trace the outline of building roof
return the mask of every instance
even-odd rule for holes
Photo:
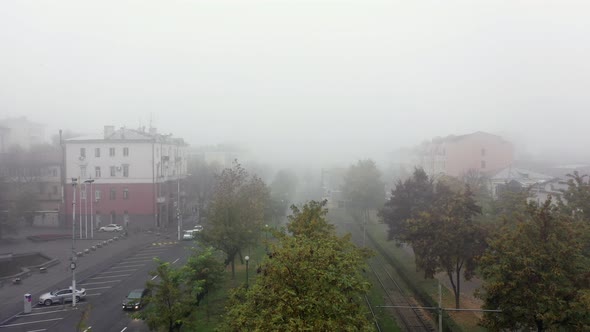
[[[491,177],[490,180],[495,181],[502,181],[506,182],[515,181],[525,184],[540,183],[548,181],[553,179],[554,177],[545,174],[539,173],[524,169],[520,168],[509,167],[501,170]]]
[[[459,135],[450,135],[445,137],[432,139],[434,143],[455,142],[471,138],[475,136],[487,136],[492,137],[504,142],[507,142],[500,136],[481,131],[477,131],[469,134]]]
[[[147,132],[142,130],[138,130],[122,127],[119,129],[111,131],[113,132],[102,134],[93,134],[74,137],[65,140],[68,142],[96,141],[94,142],[103,141],[140,141],[159,142],[171,144],[186,145],[186,144],[182,138],[174,138],[171,134],[167,135],[158,134],[155,131],[151,132]]]

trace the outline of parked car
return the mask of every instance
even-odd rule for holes
[[[118,232],[123,230],[123,227],[119,225],[115,224],[110,224],[99,228],[99,231],[102,232]]]
[[[195,233],[194,230],[186,230],[183,232],[182,239],[185,240],[190,240],[194,239],[195,235],[194,237]]]
[[[72,302],[72,286],[67,289],[58,289],[54,291],[42,294],[39,298],[39,304],[43,304],[47,306],[54,304],[52,303],[57,303]],[[86,294],[85,288],[81,288],[83,289],[76,290],[75,293],[76,302],[80,301],[80,300],[85,298]]]
[[[141,309],[145,303],[145,298],[148,294],[148,289],[135,289],[130,292],[127,297],[123,300],[122,305],[123,310],[127,309],[136,310]]]
[[[197,225],[194,227],[194,231],[197,232],[201,232],[203,230],[203,226],[201,225]]]

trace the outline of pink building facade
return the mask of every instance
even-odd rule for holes
[[[440,139],[435,139],[423,148],[421,152],[420,164],[429,175],[444,174],[457,177],[460,177],[469,172],[492,173],[507,167],[513,163],[514,159],[514,149],[512,144],[499,136],[482,132],[474,132],[476,133],[458,136],[450,136]]]
[[[104,135],[79,137],[65,140],[65,188],[64,192],[66,223],[70,225],[74,219],[82,234],[91,228],[97,229],[101,226],[113,223],[132,229],[143,229],[167,227],[174,223],[182,205],[183,183],[187,173],[187,162],[186,145],[182,139],[173,138],[169,135],[160,135],[153,129],[148,132],[123,128],[116,130],[111,126],[105,126]]]

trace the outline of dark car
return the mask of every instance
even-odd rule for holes
[[[122,306],[123,310],[127,309],[136,310],[140,309],[145,303],[144,304],[144,299],[148,293],[148,289],[134,289],[136,290],[132,290],[128,295],[127,298],[123,300]]]

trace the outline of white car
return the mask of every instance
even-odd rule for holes
[[[43,304],[47,306],[51,305],[54,303],[72,302],[72,288],[71,286],[67,289],[60,289],[50,292],[42,294],[39,299],[39,304]],[[75,294],[76,302],[78,302],[86,296],[86,292],[84,288],[75,291],[76,295]]]
[[[102,232],[118,232],[123,230],[123,227],[119,225],[115,224],[110,224],[99,228],[99,231]]]
[[[182,239],[185,240],[190,240],[194,239],[195,233],[194,235],[195,231],[193,230],[186,230],[183,232]]]

